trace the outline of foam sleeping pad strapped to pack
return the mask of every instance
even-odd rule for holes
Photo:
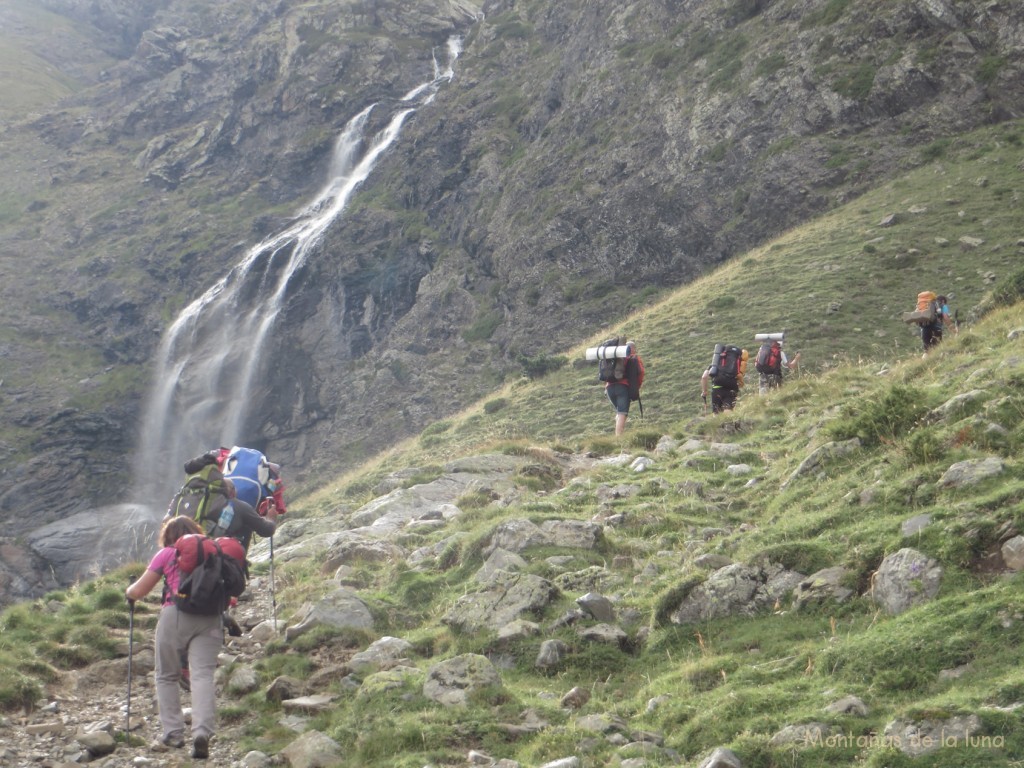
[[[904,312],[902,316],[903,322],[910,324],[927,325],[933,323],[937,318],[938,312],[937,301],[937,295],[931,291],[923,291],[918,294],[916,308],[913,312]]]
[[[585,353],[585,359],[588,361],[594,361],[607,359],[624,358],[629,357],[630,345],[619,345],[617,346],[603,346],[588,348]]]

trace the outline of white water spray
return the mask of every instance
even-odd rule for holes
[[[154,365],[154,376],[142,421],[137,460],[136,492],[141,502],[161,505],[180,484],[182,464],[189,458],[213,447],[243,443],[253,436],[245,434],[251,396],[260,375],[264,348],[284,304],[289,281],[315,251],[325,231],[337,220],[362,182],[367,178],[381,155],[395,142],[406,119],[419,107],[431,102],[441,86],[453,78],[453,64],[461,52],[461,38],[449,39],[443,68],[434,55],[432,79],[411,90],[398,101],[386,127],[369,141],[364,141],[364,129],[371,111],[388,108],[380,103],[369,106],[349,121],[336,141],[327,183],[287,228],[252,247],[228,273],[182,311],[163,336]]]

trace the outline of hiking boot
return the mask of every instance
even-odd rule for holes
[[[160,739],[154,742],[151,746],[151,751],[158,752],[168,752],[174,749],[179,749],[184,747],[185,743],[184,739],[181,733],[173,733],[164,736]]]
[[[243,633],[242,629],[236,620],[229,614],[225,612],[222,616],[224,625],[230,637],[240,637]]]
[[[209,755],[209,737],[205,736],[197,736],[193,742],[193,746],[192,757],[196,759],[207,759]]]

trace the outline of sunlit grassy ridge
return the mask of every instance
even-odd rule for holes
[[[31,0],[6,0],[2,18],[10,28],[1,32],[3,43],[0,50],[0,119],[20,119],[36,110],[42,110],[82,87],[82,83],[54,63],[62,58],[61,47],[68,49],[79,47],[84,50],[101,50],[85,25],[77,25],[64,16],[47,10]],[[110,57],[96,52],[91,61],[83,65],[97,71],[113,62]]]
[[[555,494],[535,478],[518,478],[523,500],[508,509],[471,495],[459,501],[464,512],[442,531],[407,534],[410,548],[460,533],[432,570],[415,571],[402,564],[360,564],[354,577],[377,622],[375,634],[400,636],[413,643],[415,670],[395,674],[394,687],[353,694],[334,681],[337,705],[310,723],[342,744],[348,766],[463,765],[469,748],[535,765],[574,754],[593,766],[618,764],[618,747],[576,726],[581,714],[617,715],[633,730],[657,731],[684,762],[695,765],[715,747],[728,746],[750,766],[1007,766],[1024,754],[1019,705],[1024,701],[1024,595],[1021,575],[992,574],[985,566],[1007,532],[1024,529],[1024,370],[1021,247],[1019,126],[1002,126],[945,146],[943,158],[757,250],[566,351],[567,363],[536,380],[523,379],[290,505],[295,518],[329,516],[367,501],[381,476],[400,469],[417,468],[409,483],[436,477],[448,459],[488,450],[528,454],[541,463],[555,451],[630,452],[655,458],[645,474],[611,464],[587,473],[574,494]],[[440,618],[471,586],[488,536],[504,519],[591,519],[598,505],[597,489],[603,484],[640,484],[638,495],[609,502],[622,519],[596,551],[537,549],[524,552],[531,573],[553,578],[550,554],[573,555],[572,570],[608,569],[600,589],[637,618],[622,623],[634,641],[632,652],[581,642],[570,628],[544,629],[541,636],[501,646],[492,635],[454,632]],[[61,672],[105,656],[104,632],[124,632],[117,605],[127,574],[122,572],[44,601],[10,609],[0,621],[0,706],[31,704]],[[693,560],[710,552],[744,563],[778,563],[806,574],[839,565],[857,598],[796,611],[785,601],[755,618],[730,618],[677,627],[667,619],[687,589],[707,576]],[[702,418],[698,377],[718,339],[753,347],[754,332],[783,329],[806,365],[782,390],[765,398],[745,393],[733,414]],[[648,367],[644,421],[634,413],[621,442],[611,436],[612,414],[591,364],[581,363],[584,348],[613,333],[637,338]],[[945,572],[938,598],[893,618],[869,600],[872,576],[885,556],[910,545],[939,561]],[[471,708],[444,709],[422,697],[422,672],[438,660],[467,651],[502,657],[502,689],[480,694]],[[963,315],[995,290],[1002,300],[923,360],[915,334],[898,319],[922,287],[951,292]],[[922,720],[978,715],[988,742],[911,759],[877,738],[894,719]],[[261,692],[222,700],[222,721],[237,734],[239,749],[279,750],[294,737]],[[313,632],[290,645],[275,641],[257,667],[265,684],[281,673],[305,678],[317,653],[364,647],[372,638],[356,633]],[[330,587],[316,562],[278,565],[280,615],[286,617]],[[992,455],[1005,461],[1003,474],[966,489],[945,488],[937,481],[952,463]],[[742,452],[728,458],[651,450],[662,435],[738,443]],[[811,747],[772,745],[770,737],[786,726],[823,721],[843,739]],[[791,475],[814,447],[857,437],[863,447],[804,478]],[[574,650],[557,674],[543,675],[533,665],[540,639],[560,637]],[[864,717],[826,714],[825,706],[848,694],[860,697],[869,709]],[[557,704],[572,686],[587,688],[592,699],[578,714]],[[540,621],[544,627],[569,610],[578,594],[568,588]],[[551,725],[535,733],[511,733],[527,709]],[[83,638],[73,628],[84,613],[101,617],[97,638]],[[904,521],[925,513],[932,522],[910,537],[901,532]],[[966,392],[978,393],[940,419],[935,409]],[[752,475],[732,475],[727,466],[749,464]],[[156,606],[146,606],[140,624],[150,625]],[[985,242],[961,245],[963,235]]]
[[[531,439],[578,445],[611,434],[612,415],[592,363],[583,363],[584,349],[614,334],[636,339],[648,373],[643,393],[645,419],[634,409],[629,430],[670,432],[702,414],[698,383],[716,342],[734,343],[756,353],[755,332],[786,330],[789,355],[802,351],[800,375],[817,374],[840,364],[869,360],[876,369],[921,354],[917,327],[901,322],[902,313],[913,308],[917,293],[928,288],[952,296],[951,305],[963,319],[997,282],[1016,272],[1022,255],[1021,209],[1024,125],[1016,121],[942,144],[941,158],[755,250],[737,258],[671,296],[609,325],[564,355],[569,363],[535,383],[525,379],[510,384],[461,416],[433,425],[418,439],[388,454],[403,462],[458,455],[466,449],[492,441]],[[959,242],[963,236],[983,241],[977,247]],[[895,223],[884,227],[882,221],[895,214]],[[392,466],[386,457],[377,464]]]

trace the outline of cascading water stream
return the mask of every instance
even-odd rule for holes
[[[339,218],[358,186],[367,178],[380,156],[395,142],[406,119],[419,107],[431,102],[441,86],[453,78],[453,64],[461,52],[461,38],[453,37],[448,41],[446,62],[443,70],[435,55],[433,77],[400,98],[386,127],[367,143],[362,135],[371,112],[383,106],[379,103],[369,106],[349,121],[336,141],[327,184],[286,229],[253,246],[227,274],[184,309],[163,335],[154,366],[154,376],[142,421],[137,456],[136,493],[141,504],[163,503],[180,484],[183,461],[212,447],[243,442],[252,436],[244,434],[250,397],[261,370],[264,348],[284,303],[290,280],[315,250],[324,232]]]

